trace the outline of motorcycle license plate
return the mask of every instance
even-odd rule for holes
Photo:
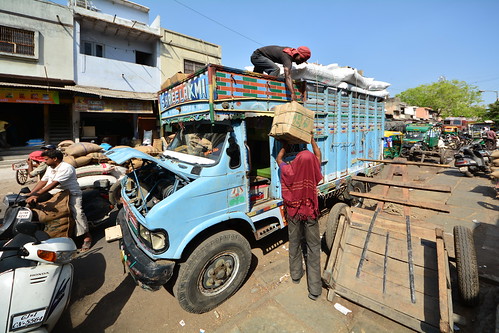
[[[18,218],[16,219],[29,219],[30,217],[30,211],[28,210],[19,210],[16,217]]]
[[[46,308],[41,309],[25,313],[17,314],[12,317],[11,326],[10,330],[12,331],[31,326],[35,325],[42,322],[45,316]]]

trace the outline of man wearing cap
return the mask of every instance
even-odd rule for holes
[[[254,51],[251,57],[251,61],[254,66],[254,72],[259,73],[265,73],[269,75],[275,76],[279,75],[280,70],[276,63],[282,64],[284,69],[286,87],[290,91],[292,100],[295,101],[296,97],[291,75],[291,71],[292,63],[301,64],[310,58],[311,52],[309,48],[305,46],[301,46],[296,49],[294,48],[273,45],[262,47]]]
[[[30,178],[36,177],[38,176],[42,177],[47,169],[47,166],[42,155],[43,151],[55,149],[57,148],[53,145],[45,145],[41,147],[41,150],[34,151],[28,155],[28,174]]]

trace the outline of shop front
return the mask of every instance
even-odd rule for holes
[[[132,145],[133,140],[142,142],[144,135],[144,130],[157,132],[157,117],[154,111],[154,100],[123,99],[104,97],[87,96],[80,94],[74,98],[74,111],[79,115],[79,133],[77,133],[80,141],[93,141],[100,144],[105,136],[109,138],[109,142],[112,146],[121,145]]]
[[[15,87],[4,86],[0,87],[0,119],[9,123],[7,130],[7,143],[13,147],[19,147],[29,145],[34,146],[45,143],[55,143],[62,140],[71,139],[72,135],[71,127],[72,125],[71,113],[72,105],[72,93],[48,88],[44,89],[30,88],[25,85],[13,86]]]

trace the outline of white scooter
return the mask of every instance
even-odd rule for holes
[[[71,263],[72,258],[76,251],[76,246],[72,239],[63,237],[50,239],[46,233],[40,230],[40,223],[31,222],[33,212],[28,208],[21,208],[17,211],[15,227],[17,233],[11,240],[0,242],[0,332],[50,332],[53,328],[69,302],[73,278],[73,267]]]

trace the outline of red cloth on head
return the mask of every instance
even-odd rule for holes
[[[304,61],[308,60],[311,56],[311,52],[309,48],[305,46],[301,46],[296,49],[294,48],[284,48],[283,51],[293,57],[293,56],[297,54],[301,56],[301,57]]]
[[[39,162],[45,161],[44,160],[44,159],[41,155],[43,151],[33,151],[33,152],[29,154],[29,158],[32,160]]]
[[[316,156],[307,149],[298,153],[293,161],[289,164],[285,164],[281,165],[281,176],[282,194],[288,216],[297,216],[302,220],[309,218],[318,218],[318,198],[316,186],[322,179],[320,164]]]

